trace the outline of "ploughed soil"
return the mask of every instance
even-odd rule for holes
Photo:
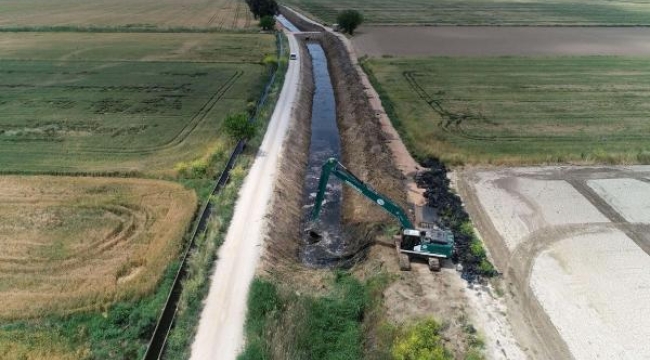
[[[352,41],[359,55],[378,56],[489,56],[514,55],[650,55],[650,28],[625,27],[621,28],[605,27],[601,28],[585,27],[466,27],[444,26],[435,27],[427,26],[368,26],[358,29]]]

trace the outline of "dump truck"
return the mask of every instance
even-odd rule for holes
[[[328,181],[332,175],[340,179],[342,183],[349,186],[389,213],[398,220],[401,226],[400,234],[396,236],[394,240],[400,267],[400,269],[406,271],[410,270],[410,258],[426,258],[430,271],[440,271],[443,261],[452,257],[454,249],[454,237],[452,232],[431,224],[426,227],[415,227],[404,210],[393,201],[375,190],[369,185],[365,183],[346,168],[335,158],[329,158],[322,166],[315,202],[310,217],[310,223],[315,224],[318,220],[325,196]],[[319,235],[311,230],[312,237]]]

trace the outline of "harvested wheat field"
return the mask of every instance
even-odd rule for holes
[[[36,177],[7,176],[0,178],[0,245],[3,249],[0,256],[0,318],[9,319],[35,317],[50,314],[64,314],[85,310],[99,310],[118,300],[135,298],[153,291],[168,264],[177,254],[181,246],[181,241],[195,210],[197,201],[193,191],[185,189],[180,185],[162,181],[146,180],[40,176]]]
[[[508,285],[509,319],[518,330],[519,341],[528,349],[528,356],[534,359],[558,358],[593,359],[638,359],[650,357],[650,318],[644,315],[650,313],[650,215],[648,202],[650,169],[646,166],[624,167],[563,167],[517,168],[497,170],[467,170],[461,173],[459,188],[470,214]]]
[[[181,2],[170,0],[119,0],[110,2],[98,0],[60,0],[55,2],[43,0],[8,0],[3,2],[2,12],[0,16],[0,28],[51,27],[63,26],[100,28],[105,27],[131,29],[160,29],[193,28],[222,30],[243,29],[254,27],[256,23],[244,0],[188,0]]]

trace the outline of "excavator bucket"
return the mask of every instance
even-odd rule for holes
[[[313,244],[320,241],[324,237],[323,236],[321,232],[318,228],[318,222],[316,221],[317,222],[312,222],[307,225],[304,230],[308,237],[307,241],[311,244]]]
[[[322,235],[317,231],[313,229],[308,229],[307,232],[310,238],[314,239],[315,240],[320,240],[322,237]]]

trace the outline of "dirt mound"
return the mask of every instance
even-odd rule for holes
[[[454,234],[455,240],[455,253],[452,261],[461,263],[463,267],[463,278],[469,281],[479,280],[478,277],[483,276],[494,276],[498,274],[494,271],[486,271],[480,268],[481,261],[482,259],[471,251],[471,245],[473,237],[466,234],[461,231],[461,225],[469,221],[469,216],[463,206],[462,201],[458,195],[450,191],[450,181],[447,175],[448,170],[445,165],[438,160],[430,158],[422,162],[422,166],[428,169],[417,176],[416,180],[418,187],[426,189],[424,196],[427,201],[427,205],[434,208],[439,216],[439,225],[445,228],[451,229]]]

